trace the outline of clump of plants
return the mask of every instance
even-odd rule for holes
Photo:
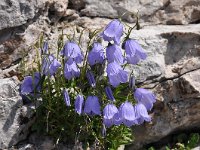
[[[20,92],[26,101],[30,101],[36,105],[36,122],[32,129],[41,133],[53,136],[56,140],[55,143],[57,144],[61,141],[71,144],[80,142],[86,147],[95,146],[96,149],[117,149],[120,145],[132,143],[133,137],[130,127],[134,125],[140,125],[146,122],[150,122],[152,118],[148,114],[156,100],[155,95],[150,91],[146,89],[136,87],[134,74],[127,71],[126,68],[127,65],[136,65],[142,60],[146,59],[147,55],[138,42],[130,37],[132,30],[138,26],[138,22],[132,27],[128,26],[128,30],[125,32],[125,24],[116,18],[108,24],[103,31],[96,31],[90,32],[87,47],[84,54],[79,41],[81,37],[77,40],[69,35],[62,34],[58,39],[58,44],[54,52],[50,52],[49,48],[52,44],[47,41],[39,40],[35,46],[41,49],[38,52],[37,67],[33,69],[29,75],[25,76],[21,86]],[[106,48],[100,42],[100,38],[107,42]],[[64,41],[64,36],[69,39]]]

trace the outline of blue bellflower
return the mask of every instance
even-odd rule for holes
[[[114,98],[112,90],[110,86],[106,86],[105,88],[105,92],[108,99],[114,101],[115,101],[115,98]]]
[[[103,112],[103,123],[104,123],[106,127],[111,127],[114,123],[114,116],[117,112],[118,114],[118,110],[116,106],[112,104],[107,104],[104,109]]]
[[[27,95],[28,94],[34,94],[34,90],[35,88],[36,92],[39,92],[41,89],[41,85],[40,87],[39,83],[41,79],[41,77],[40,73],[36,72],[35,72],[33,77],[31,76],[26,76],[24,79],[20,88],[21,88],[21,94]]]
[[[60,52],[62,56],[63,54],[67,59],[71,58],[77,63],[81,63],[83,60],[83,55],[79,46],[74,42],[67,42],[64,46],[63,50]]]
[[[117,87],[120,83],[126,83],[128,79],[128,73],[122,69],[122,68],[118,63],[114,62],[110,63],[109,63],[106,70],[109,80],[110,83],[113,87]]]
[[[66,105],[67,106],[71,106],[70,101],[70,99],[69,94],[67,90],[64,90],[64,98]]]
[[[45,41],[43,44],[42,51],[41,49],[42,53],[43,54],[47,54],[48,50],[48,42]]]
[[[156,101],[156,98],[154,94],[150,91],[142,88],[137,88],[134,93],[135,100],[139,103],[141,103],[145,106],[148,111],[152,109],[153,105],[153,103],[157,102]]]
[[[61,63],[57,61],[53,55],[49,55],[48,58],[43,58],[42,65],[42,70],[43,74],[47,75],[46,76],[50,75],[51,76],[55,74],[60,66],[61,66]]]
[[[69,80],[75,77],[79,77],[80,75],[80,70],[75,62],[71,59],[70,59],[65,63],[64,74],[65,78]]]
[[[99,43],[95,42],[93,45],[93,47],[91,51],[89,52],[88,57],[88,62],[90,65],[91,66],[92,66],[98,63],[102,64],[104,60],[105,59],[103,46]]]
[[[127,102],[122,103],[119,109],[119,118],[120,118],[122,123],[128,127],[129,127],[137,123],[136,118],[135,110],[133,106],[130,102],[126,101]]]
[[[75,100],[75,110],[80,116],[82,114],[82,110],[84,101],[84,99],[83,95],[77,95],[76,99]]]
[[[88,96],[85,103],[84,109],[84,113],[85,113],[92,116],[95,115],[101,115],[100,106],[99,100],[97,96]]]
[[[125,49],[127,62],[130,64],[136,64],[141,60],[139,59],[144,59],[142,60],[146,59],[147,55],[146,54],[142,48],[135,40],[129,39],[126,41],[125,42],[125,46],[124,44]]]
[[[123,25],[120,21],[115,19],[116,20],[111,21],[106,27],[104,31],[102,32],[100,36],[106,41],[111,42],[109,41],[114,41],[115,44],[119,45],[120,43],[120,39],[123,33]]]
[[[137,123],[138,124],[140,125],[141,124],[145,121],[150,122],[151,121],[151,117],[149,116],[146,108],[142,103],[139,103],[134,106],[136,115]]]
[[[118,46],[114,44],[109,44],[106,50],[106,56],[109,63],[114,62],[114,61],[120,64],[123,64],[124,62],[124,58],[122,54],[122,52],[119,46]]]
[[[92,71],[87,71],[86,75],[90,85],[93,87],[96,87],[96,82],[93,74]]]
[[[130,87],[133,91],[135,88],[135,78],[132,74],[129,79],[129,89]]]

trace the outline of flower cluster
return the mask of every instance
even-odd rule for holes
[[[60,78],[64,77],[66,84],[67,85],[58,89],[62,89],[62,95],[67,108],[73,109],[79,116],[86,115],[93,118],[96,115],[101,116],[103,125],[109,128],[113,125],[117,126],[123,124],[128,127],[135,125],[139,125],[143,123],[151,121],[151,116],[148,115],[148,111],[152,109],[153,105],[156,101],[156,97],[151,91],[141,88],[137,88],[135,84],[135,78],[132,74],[130,75],[125,69],[126,64],[135,65],[142,60],[146,59],[147,55],[136,40],[129,38],[129,34],[124,38],[123,43],[120,43],[124,30],[124,25],[117,19],[110,22],[99,36],[99,37],[108,42],[108,44],[105,49],[96,39],[92,44],[87,47],[91,48],[84,55],[79,45],[74,41],[70,40],[65,43],[62,49],[59,53],[61,59],[57,58],[53,55],[48,53],[48,45],[45,41],[43,48],[41,49],[42,59],[40,71],[31,76],[26,76],[21,86],[21,92],[23,95],[34,94],[40,94],[42,89],[45,78]],[[113,91],[118,88],[121,84],[125,84],[129,85],[129,95],[124,99],[119,99]],[[106,64],[106,68],[103,77],[99,74],[99,70],[104,64]]]

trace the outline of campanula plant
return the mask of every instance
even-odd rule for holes
[[[95,149],[116,149],[123,144],[130,144],[133,139],[131,127],[135,125],[140,125],[145,122],[149,122],[153,119],[148,112],[152,110],[153,105],[156,101],[155,95],[150,91],[141,87],[137,87],[136,83],[136,79],[131,71],[126,70],[126,65],[135,65],[146,59],[147,55],[138,42],[130,38],[130,33],[134,27],[129,27],[128,32],[125,31],[125,24],[117,19],[112,21],[100,32],[96,30],[93,32],[90,31],[86,49],[83,49],[80,42],[81,34],[79,40],[63,34],[59,36],[57,49],[54,53],[50,51],[52,45],[46,41],[40,40],[36,45],[40,51],[37,62],[38,68],[34,68],[35,72],[31,75],[25,76],[20,87],[20,93],[22,97],[26,96],[32,98],[34,103],[40,101],[39,105],[35,105],[36,115],[36,122],[32,129],[35,131],[50,135],[54,137],[57,145],[61,141],[72,145],[81,142],[83,147],[95,147]],[[103,39],[107,45],[102,45],[99,39]],[[64,41],[65,36],[69,39]]]

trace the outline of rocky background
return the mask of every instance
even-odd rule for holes
[[[152,112],[153,120],[151,124],[145,124],[141,126],[134,127],[135,142],[126,149],[138,149],[149,144],[163,141],[172,135],[183,131],[200,130],[200,23],[200,0],[1,0],[0,7],[0,149],[18,149],[22,150],[27,149],[53,149],[54,144],[51,138],[47,137],[39,137],[30,132],[30,126],[35,121],[30,107],[24,104],[18,92],[20,76],[18,70],[19,63],[25,56],[30,62],[34,59],[35,51],[30,46],[37,40],[41,33],[45,33],[46,37],[54,44],[59,34],[64,30],[64,33],[73,33],[74,28],[81,28],[95,29],[103,27],[113,18],[115,18],[127,12],[135,12],[139,11],[141,25],[141,29],[132,32],[132,37],[138,40],[148,54],[148,59],[142,63],[141,67],[129,68],[134,70],[135,74],[139,77],[138,82],[155,92],[157,97],[157,102]],[[131,13],[126,13],[122,19],[130,24],[136,22]],[[70,149],[60,144],[58,149]]]

